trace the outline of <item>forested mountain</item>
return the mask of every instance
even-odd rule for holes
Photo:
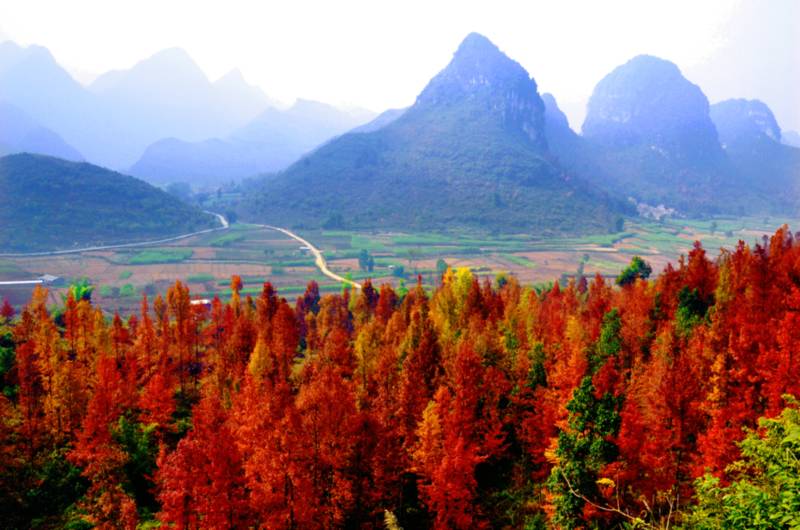
[[[322,103],[305,100],[299,100],[288,109],[268,108],[244,126],[222,139],[214,138],[196,142],[190,142],[172,138],[160,140],[147,147],[142,157],[130,169],[131,174],[155,182],[170,182],[183,181],[195,184],[217,184],[270,171],[283,169],[299,158],[324,142],[369,120],[373,115],[366,111],[346,111]]]
[[[718,131],[724,149],[748,190],[769,196],[776,206],[787,212],[796,212],[800,201],[800,149],[781,143],[782,132],[773,114],[767,105],[757,100],[734,99],[725,101],[712,105],[710,114]]]
[[[596,190],[575,179],[554,162],[547,145],[543,104],[534,81],[520,65],[506,56],[485,37],[472,33],[462,42],[449,65],[430,81],[412,107],[386,126],[370,132],[348,134],[331,141],[278,175],[265,177],[242,207],[246,218],[292,226],[411,227],[436,227],[466,225],[505,230],[538,230],[546,233],[606,231],[611,228],[617,215],[616,207]]]
[[[0,156],[13,153],[24,152],[42,154],[79,162],[83,159],[80,153],[66,142],[56,133],[44,127],[18,108],[7,103],[0,102],[0,152]]]
[[[539,291],[520,286],[513,277],[482,282],[467,269],[448,270],[432,294],[419,286],[403,292],[386,285],[321,297],[314,281],[292,306],[266,282],[256,298],[242,297],[243,280],[232,277],[230,302],[214,299],[209,308],[191,304],[191,292],[179,282],[151,303],[144,297],[139,314],[105,319],[86,294],[70,297],[56,315],[49,312],[46,293],[38,288],[20,317],[7,304],[0,312],[0,518],[12,529],[37,524],[60,528],[166,526],[185,528],[430,528],[454,530],[480,528],[752,528],[753,521],[765,521],[764,529],[798,526],[800,439],[800,364],[800,286],[797,273],[800,246],[786,226],[755,247],[744,244],[712,261],[700,245],[652,281],[646,264],[636,257],[614,287],[601,277]]]
[[[86,163],[78,163],[40,155],[16,154],[0,158],[0,252],[20,252],[65,249],[95,245],[124,243],[177,235],[216,226],[216,218],[193,207],[177,201],[174,197],[137,179]]]

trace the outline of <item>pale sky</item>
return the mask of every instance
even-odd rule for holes
[[[610,1],[462,1],[298,0],[271,1],[137,0],[1,0],[0,5],[0,37],[48,47],[59,62],[80,78],[128,66],[162,49],[174,46],[185,48],[212,80],[237,66],[249,82],[259,85],[269,96],[286,101],[301,97],[378,111],[411,104],[429,79],[446,65],[460,41],[471,31],[483,33],[530,72],[543,92],[552,92],[569,116],[572,127],[580,130],[587,100],[595,84],[614,67],[643,52],[674,61],[689,79],[701,86],[712,102],[732,97],[760,98],[772,107],[782,128],[800,130],[800,0]]]

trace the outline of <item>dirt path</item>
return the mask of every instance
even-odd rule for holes
[[[320,250],[318,249],[305,239],[287,229],[268,225],[255,225],[281,232],[282,233],[296,240],[308,248],[315,258],[315,264],[324,275],[336,281],[342,282],[352,286],[358,289],[362,287],[359,283],[345,278],[333,272],[329,269],[325,260]]]

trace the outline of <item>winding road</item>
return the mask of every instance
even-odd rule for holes
[[[231,226],[224,216],[218,213],[207,211],[217,217],[222,226],[163,239],[123,244],[98,246],[56,251],[25,253],[0,253],[0,257],[36,257],[66,255],[90,251],[109,250],[124,248],[142,247],[172,242],[191,237],[221,230],[226,230]],[[287,229],[264,224],[253,224],[256,226],[278,231],[301,243],[308,248],[315,258],[315,264],[322,274],[336,281],[350,285],[361,290],[361,285],[357,282],[340,276],[329,269],[321,251],[305,239]]]
[[[308,248],[315,258],[315,264],[322,274],[332,279],[352,286],[358,289],[362,288],[361,284],[352,280],[343,277],[333,272],[328,268],[327,263],[320,250],[305,239],[287,229],[268,225],[254,225],[278,231],[296,240]]]

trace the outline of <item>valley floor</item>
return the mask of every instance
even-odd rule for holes
[[[444,260],[449,266],[468,267],[477,275],[493,277],[499,273],[513,274],[524,285],[566,280],[579,274],[615,277],[634,255],[641,255],[658,273],[670,262],[674,262],[698,240],[714,254],[718,248],[733,248],[740,239],[750,244],[786,222],[791,228],[800,226],[798,220],[778,218],[721,218],[703,221],[674,219],[659,222],[640,220],[626,222],[624,230],[618,233],[572,238],[538,238],[533,234],[492,235],[472,232],[426,233],[327,231],[297,231],[297,235],[321,250],[332,274],[358,281],[371,277],[375,283],[414,283],[419,275],[426,287],[432,287],[438,282],[437,261]],[[106,249],[64,255],[0,258],[0,281],[36,278],[45,273],[65,278],[64,286],[74,279],[86,276],[96,288],[93,298],[106,310],[128,312],[138,306],[142,291],[152,295],[163,292],[178,279],[188,284],[194,297],[230,297],[230,275],[241,275],[245,285],[244,293],[258,293],[263,282],[269,280],[288,298],[301,294],[309,280],[317,280],[323,292],[341,291],[341,283],[321,273],[309,248],[288,235],[262,226],[234,223],[229,230],[210,233],[148,247]],[[28,302],[32,286],[0,287],[0,296],[18,305]],[[365,250],[374,261],[372,272],[359,269],[359,255]],[[62,287],[51,287],[53,300],[66,289]]]

